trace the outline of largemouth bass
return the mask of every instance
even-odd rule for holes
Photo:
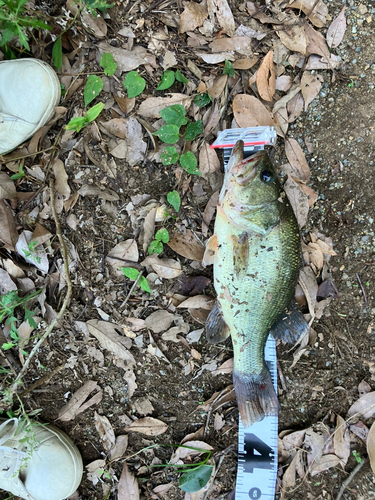
[[[301,262],[300,236],[297,222],[291,206],[281,186],[268,155],[263,151],[243,160],[243,141],[237,141],[228,164],[218,202],[214,234],[207,242],[203,264],[214,264],[214,284],[217,295],[217,301],[206,322],[206,335],[209,342],[216,343],[231,335],[234,354],[234,365],[233,378],[242,424],[247,427],[269,415],[275,415],[278,411],[278,402],[269,371],[264,360],[264,347],[271,328],[280,318],[293,299]]]

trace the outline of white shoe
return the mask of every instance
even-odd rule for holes
[[[83,470],[82,459],[78,449],[66,434],[52,425],[43,425],[31,420],[32,424],[25,428],[19,419],[13,418],[8,420],[0,419],[0,480],[0,489],[8,491],[21,498],[29,500],[62,500],[73,494],[77,489],[81,481]]]
[[[48,64],[36,59],[20,59],[0,62],[0,155],[8,152],[21,144],[30,137],[53,116],[54,108],[59,102],[61,94],[61,86],[56,74]]]

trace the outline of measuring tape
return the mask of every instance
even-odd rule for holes
[[[235,495],[235,500],[274,500],[278,465],[278,416],[265,416],[262,420],[245,429],[240,420],[238,438],[239,450],[237,476]],[[249,128],[229,129],[219,133],[217,138],[210,148],[223,148],[224,164],[225,170],[231,153],[236,142],[240,139],[244,141],[244,158],[258,151],[263,150],[265,145],[275,145],[277,136],[274,127],[253,127]],[[275,339],[268,337],[265,348],[265,360],[270,372],[273,384],[277,394],[277,364]]]

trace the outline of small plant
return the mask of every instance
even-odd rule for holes
[[[176,71],[170,70],[166,70],[163,74],[162,78],[159,84],[156,88],[156,90],[166,90],[172,86],[175,81],[176,80],[181,83],[186,84],[189,80],[181,74],[181,72],[177,69]]]
[[[100,63],[104,70],[105,75],[108,76],[113,76],[117,68],[117,63],[114,59],[111,53],[104,53],[101,58]]]
[[[10,336],[14,342],[7,342],[2,345],[2,350],[7,350],[16,346],[21,339],[16,326],[17,321],[18,321],[15,315],[15,310],[18,306],[24,308],[24,320],[28,322],[33,328],[38,328],[32,316],[33,313],[26,307],[26,303],[31,299],[37,296],[41,290],[32,293],[24,297],[19,297],[18,292],[15,290],[1,296],[0,297],[0,323],[6,320],[10,327]]]
[[[203,125],[201,120],[194,122],[188,122],[186,115],[186,111],[183,105],[177,104],[164,108],[159,113],[166,124],[152,134],[157,135],[163,142],[169,144],[176,144],[180,138],[180,127],[187,125],[183,134],[185,141],[193,141],[195,137],[203,132]],[[161,159],[164,165],[171,165],[179,161],[182,167],[190,174],[201,175],[197,167],[197,161],[195,155],[189,151],[180,155],[174,146],[166,146],[161,155]]]
[[[25,176],[25,172],[24,172],[22,164],[20,164],[19,167],[19,172],[11,176],[10,177],[11,180],[17,180],[24,177]]]
[[[30,241],[32,242],[28,243],[28,250],[22,249],[24,250],[22,250],[25,255],[25,258],[29,258],[36,261],[39,265],[41,262],[41,257],[34,255],[37,253],[36,248],[38,246],[38,242],[36,241]]]
[[[223,72],[224,76],[226,74],[228,74],[228,76],[233,77],[235,73],[234,68],[230,61],[226,60],[225,61]]]
[[[208,93],[204,93],[202,94],[198,94],[195,98],[193,102],[199,107],[203,107],[211,103],[211,98],[209,94]]]
[[[30,17],[26,15],[26,10],[24,7],[28,0],[0,0],[0,47],[6,46],[14,37],[18,37],[20,46],[30,52],[30,47],[28,41],[28,37],[27,30],[30,28],[41,28],[51,30],[51,27],[38,19]]]
[[[129,99],[135,97],[142,93],[146,86],[146,82],[144,78],[139,75],[137,71],[130,71],[126,76],[125,80],[122,83],[127,91]]]
[[[362,459],[359,453],[355,450],[353,450],[352,453],[355,458],[357,462],[357,463],[361,463],[362,461]]]
[[[104,108],[104,103],[98,103],[88,110],[85,116],[80,117],[76,117],[70,120],[70,121],[66,126],[66,130],[74,130],[77,132],[79,132],[90,123],[96,119]]]
[[[176,190],[173,191],[168,193],[167,196],[167,200],[169,204],[173,207],[176,212],[178,212],[180,208],[181,202],[181,200],[179,194]]]
[[[137,269],[129,267],[122,267],[121,270],[126,277],[134,281],[136,281],[140,273]],[[151,294],[151,290],[147,281],[145,277],[141,276],[139,279],[138,283],[141,288],[145,291]]]
[[[100,76],[94,75],[90,75],[87,80],[86,84],[84,88],[84,96],[85,108],[89,104],[99,95],[102,90],[104,86],[103,80]],[[113,57],[111,53],[104,53],[101,59],[100,64],[103,68],[104,74],[108,76],[112,76],[115,72],[117,68],[117,64]]]
[[[168,231],[164,228],[163,228],[159,230],[158,230],[155,235],[155,239],[151,242],[148,248],[148,253],[151,255],[155,253],[160,254],[163,252],[163,243],[167,243],[169,240],[169,235]]]

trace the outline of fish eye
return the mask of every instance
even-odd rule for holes
[[[267,170],[263,170],[260,175],[260,178],[263,182],[268,183],[272,180],[273,176],[271,172]]]

